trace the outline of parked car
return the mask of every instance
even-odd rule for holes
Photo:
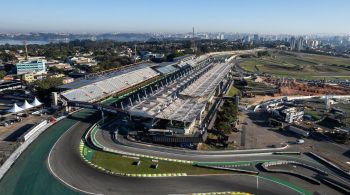
[[[305,141],[303,139],[299,139],[295,141],[297,142],[295,143],[299,144],[303,144]]]

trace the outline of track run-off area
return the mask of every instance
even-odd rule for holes
[[[228,175],[204,175],[198,176],[176,177],[143,178],[127,177],[111,175],[105,173],[88,165],[81,157],[79,151],[80,141],[84,134],[95,121],[94,115],[94,111],[84,109],[56,123],[39,136],[18,159],[0,182],[0,194],[13,195],[36,194],[48,194],[52,195],[65,194],[186,194],[204,192],[214,192],[237,191],[246,192],[254,194],[290,194],[303,194],[299,191],[291,188],[286,181],[270,177],[259,177],[237,173]]]
[[[92,114],[91,112],[85,111],[73,114],[72,117],[67,118],[60,121],[52,126],[40,135],[26,150],[17,160],[0,182],[0,194],[8,195],[37,194],[69,194],[79,194],[79,193],[67,187],[52,176],[48,169],[47,162],[47,158],[51,149],[60,136],[76,123]]]

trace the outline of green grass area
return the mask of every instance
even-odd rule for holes
[[[350,66],[350,58],[334,57],[333,56],[319,55],[308,54],[304,56],[303,56],[305,60],[308,60],[317,63],[319,63],[331,65],[348,66]]]
[[[332,56],[316,55],[301,53],[289,54],[273,51],[275,52],[271,52],[271,57],[262,57],[258,58],[254,57],[244,59],[241,63],[241,67],[247,71],[251,72],[262,73],[266,73],[278,76],[298,78],[319,79],[325,78],[330,80],[339,79],[345,79],[350,78],[350,58],[334,57]]]
[[[231,96],[238,95],[240,94],[240,90],[233,86],[231,86],[228,91],[227,94],[227,96]]]
[[[232,174],[233,172],[221,170],[210,169],[198,167],[194,166],[190,164],[158,160],[158,162],[152,162],[152,159],[146,158],[141,158],[139,159],[141,163],[139,166],[132,164],[139,160],[133,158],[115,154],[104,152],[99,151],[95,151],[92,160],[93,163],[108,170],[119,173],[140,174],[147,174],[170,173],[186,173],[189,175],[215,174]],[[158,164],[158,169],[151,168],[151,164]]]
[[[304,110],[304,114],[306,115],[310,115],[313,119],[313,120],[317,120],[316,121],[321,119],[322,117],[316,110],[312,110],[312,109],[307,108]]]

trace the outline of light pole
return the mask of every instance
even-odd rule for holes
[[[258,195],[259,191],[259,176],[257,174],[256,178],[256,182],[257,194]]]

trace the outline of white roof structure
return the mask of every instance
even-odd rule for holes
[[[164,87],[150,97],[129,109],[130,115],[170,120],[184,122],[193,122],[200,114],[204,109],[211,95],[212,95],[219,84],[231,69],[232,65],[227,63],[213,64],[209,63],[208,65],[179,79],[175,82],[169,85]],[[179,97],[176,97],[175,92],[184,86],[193,78],[195,78],[203,73],[200,77],[181,92]],[[209,70],[205,72],[207,66]]]
[[[42,105],[42,103],[35,97],[34,101],[30,104],[35,107],[38,106]]]
[[[71,101],[85,101],[89,102],[98,100],[106,96],[123,90],[143,82],[147,80],[157,76],[161,74],[149,67],[131,71],[124,74],[120,74],[116,76],[83,86],[78,88],[63,92],[61,95],[67,99]]]
[[[167,107],[176,99],[177,99],[175,93],[177,91],[191,80],[193,79],[204,72],[206,68],[211,67],[212,64],[208,64],[207,66],[194,72],[189,73],[188,75],[184,75],[184,77],[179,78],[177,81],[170,84],[161,88],[148,98],[129,108],[128,111],[131,115],[136,116],[149,117],[151,118],[156,117],[157,114],[161,112]]]
[[[15,103],[14,104],[12,108],[7,111],[10,113],[16,113],[24,110]]]
[[[179,98],[174,101],[166,108],[156,116],[158,118],[177,121],[187,122],[191,122],[195,120],[199,115],[200,112],[205,108],[207,101],[207,100],[202,98],[198,99],[194,98],[189,98],[185,99]]]
[[[218,85],[220,83],[230,70],[232,66],[232,64],[222,63],[216,65],[202,76],[183,91],[179,95],[194,97],[207,97],[212,93],[213,93],[216,88]]]
[[[20,107],[24,110],[29,109],[35,107],[33,105],[29,104],[27,100],[25,100],[23,105]]]

